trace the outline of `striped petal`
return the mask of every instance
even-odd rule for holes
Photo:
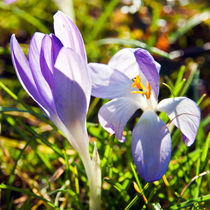
[[[171,157],[171,150],[172,150],[170,133],[165,123],[157,116],[155,112],[151,111],[145,111],[141,117],[138,123],[135,127],[132,134],[132,151],[134,162],[136,166],[139,173],[146,182],[152,182],[160,179],[166,173]]]
[[[129,48],[125,48],[117,52],[110,60],[108,64],[112,69],[115,69],[121,72],[126,75],[126,76],[132,80],[134,78],[138,75],[142,78],[144,78],[144,75],[140,72],[138,64],[134,55],[134,53],[136,49]]]
[[[149,82],[152,89],[155,93],[157,99],[158,98],[159,92],[160,78],[159,73],[160,67],[149,52],[146,50],[139,48],[134,52],[136,60],[139,66],[147,81]]]
[[[96,97],[103,98],[111,99],[113,98],[125,96],[127,94],[131,93],[132,89],[132,80],[129,79],[126,75],[121,72],[117,70],[112,69],[111,67],[107,65],[94,63],[87,64],[90,68],[90,72],[92,81],[92,95]]]
[[[55,111],[52,90],[47,82],[44,77],[41,70],[40,57],[41,48],[43,37],[44,39],[44,34],[40,33],[35,33],[31,40],[29,48],[29,63],[32,73],[33,77],[40,95],[45,104],[46,104],[47,108],[50,112],[54,112]],[[46,71],[49,69],[45,69]]]
[[[53,34],[49,34],[51,35],[45,35],[43,39],[42,38],[40,57],[40,65],[42,74],[44,78],[52,90],[53,88],[53,75],[55,62],[57,57],[60,50],[63,46],[59,39]]]
[[[124,127],[125,127],[127,123],[130,118],[138,108],[138,104],[137,104],[130,98],[124,97],[120,97],[122,98],[118,98],[114,99],[102,106],[100,110],[98,115],[100,124],[101,124],[104,129],[111,134],[115,134],[119,141],[124,141],[123,136]]]
[[[177,97],[175,98],[170,98],[162,100],[158,105],[158,110],[167,114],[172,122],[173,123],[174,123],[177,128],[179,128],[182,133],[183,137],[183,140],[186,146],[190,146],[194,143],[199,125],[200,121],[200,110],[196,103],[188,98],[184,97]]]
[[[11,54],[13,65],[15,69],[17,76],[21,84],[28,94],[32,97],[34,101],[36,101],[43,110],[49,116],[45,102],[42,99],[40,95],[35,82],[30,68],[29,63],[24,54],[21,48],[16,39],[14,33],[11,37],[10,44],[11,50]]]
[[[75,53],[72,49],[63,47],[59,53],[55,64],[54,81],[54,93],[56,109],[59,117],[66,127],[67,127],[74,139],[77,139],[77,142],[72,140],[71,143],[74,148],[80,151],[79,148],[82,145],[88,145],[87,139],[84,139],[86,132],[85,124],[87,111],[89,104],[91,88],[90,78],[89,77],[86,63],[79,55]]]
[[[87,60],[85,48],[83,40],[79,30],[77,27],[70,18],[60,11],[58,11],[54,16],[54,28],[55,34],[61,41],[65,47],[67,47],[71,48],[77,53],[81,56],[82,56],[85,61],[87,62]]]

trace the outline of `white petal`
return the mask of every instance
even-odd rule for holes
[[[165,112],[176,126],[180,129],[184,137],[183,139],[186,146],[190,146],[194,143],[199,125],[200,121],[200,110],[196,103],[193,101],[185,97],[178,97],[174,98],[170,98],[162,100],[158,105],[158,110],[162,112]]]
[[[100,110],[98,115],[100,124],[101,124],[104,129],[111,134],[115,134],[119,141],[123,141],[123,137],[122,137],[125,125],[127,124],[127,122],[137,109],[139,108],[137,103],[130,98],[124,97],[120,97],[122,98],[118,98],[114,99],[102,106]]]
[[[140,72],[139,66],[136,60],[134,53],[136,49],[130,48],[125,48],[116,53],[110,60],[108,64],[111,68],[116,69],[126,75],[126,76],[132,80],[134,78],[138,75],[142,78],[141,79],[145,80],[145,78],[141,71]]]
[[[58,115],[63,123],[68,129],[71,134],[76,141],[71,141],[72,145],[76,150],[80,151],[82,146],[88,148],[88,140],[86,137],[86,116],[90,98],[91,85],[86,63],[80,56],[71,49],[63,47],[60,51],[55,64],[54,81],[54,92],[55,104]]]
[[[126,94],[131,93],[132,89],[132,80],[129,79],[126,75],[121,72],[117,70],[112,69],[110,66],[103,64],[91,63],[88,65],[90,68],[90,70],[92,82],[92,95],[96,97],[103,98],[111,99],[113,98],[125,96]]]
[[[55,34],[61,41],[65,47],[67,47],[71,48],[78,54],[83,57],[84,61],[87,62],[87,60],[85,48],[84,44],[83,39],[78,28],[77,27],[69,17],[60,11],[58,11],[54,16],[54,28]]]

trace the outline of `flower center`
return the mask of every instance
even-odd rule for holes
[[[139,93],[146,96],[147,99],[149,99],[151,95],[151,90],[152,90],[150,85],[148,81],[147,82],[147,88],[142,84],[141,79],[139,75],[137,75],[136,78],[133,79],[132,89],[133,88],[137,87],[139,90],[140,91],[132,91],[132,93],[137,94],[135,93]]]

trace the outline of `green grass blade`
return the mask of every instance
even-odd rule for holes
[[[96,38],[98,34],[99,34],[102,29],[103,31],[103,26],[107,19],[112,13],[117,4],[121,1],[119,0],[111,0],[109,4],[107,5],[105,10],[98,19],[98,21],[94,24],[93,31],[92,31],[87,39],[87,43],[89,43]]]
[[[151,35],[147,43],[149,47],[155,46],[154,45],[157,39],[158,22],[159,21],[161,9],[157,2],[153,2],[152,7],[152,22],[150,27]]]
[[[22,18],[26,21],[35,26],[37,29],[46,34],[49,34],[50,32],[46,26],[40,21],[36,18],[32,16],[32,15],[21,9],[15,6],[14,5],[11,9],[12,12],[18,16]]]
[[[35,113],[29,110],[25,110],[13,107],[4,107],[0,106],[0,113],[9,112],[15,112],[28,113],[33,115],[37,117],[38,115],[40,119],[41,117],[42,119],[45,118],[47,119],[46,115],[45,115],[41,113],[36,113],[36,115],[33,114]]]
[[[69,191],[64,189],[71,183],[69,182],[71,181],[67,180],[60,189],[59,189],[55,191],[54,192],[58,193],[56,195],[54,204],[55,204],[57,207],[59,203],[59,199],[62,193],[70,192]]]
[[[9,95],[15,100],[19,102],[25,109],[26,107],[27,112],[29,112],[40,119],[48,124],[50,124],[50,126],[51,126],[56,130],[57,130],[56,126],[48,120],[47,119],[45,115],[35,112],[31,107],[26,104],[16,95],[5,85],[0,80],[0,87]]]
[[[180,83],[182,81],[184,74],[186,70],[186,66],[181,66],[181,67],[178,73],[176,82],[174,87],[176,88]]]
[[[49,201],[42,197],[37,195],[30,191],[15,187],[9,185],[1,184],[0,185],[0,189],[5,189],[7,190],[19,192],[35,198],[43,201],[51,207],[56,208],[54,209],[59,209],[59,208]]]
[[[187,92],[189,88],[192,83],[194,76],[197,70],[197,66],[198,68],[197,64],[194,63],[193,67],[192,68],[191,72],[188,79],[187,80],[183,88],[181,94],[180,92],[180,96],[182,96],[186,95]]]
[[[42,23],[41,21],[34,17],[29,13],[21,9],[16,6],[9,6],[2,2],[0,2],[0,8],[6,10],[11,11],[13,13],[26,21],[37,28],[41,32],[48,34],[49,34],[49,31],[47,27],[43,24]]]
[[[171,59],[170,54],[166,52],[159,49],[155,47],[150,47],[144,43],[137,40],[128,40],[116,38],[105,38],[107,39],[102,39],[97,42],[98,44],[98,45],[115,44],[123,45],[127,46],[138,47],[146,49],[150,52],[160,56],[163,57],[170,59]]]
[[[12,170],[8,181],[8,185],[11,185],[13,183],[14,179],[15,172],[18,162],[20,159],[23,153],[28,146],[32,140],[31,138],[30,141],[27,142],[24,147],[19,154],[15,162],[15,165],[14,165]]]
[[[42,143],[43,143],[49,147],[57,154],[61,157],[64,158],[64,156],[62,152],[56,145],[52,144],[48,141],[40,134],[39,134],[31,127],[26,125],[20,121],[19,122],[23,127],[24,125],[24,129],[28,131],[29,133],[33,134],[36,138],[40,139]]]
[[[64,155],[66,168],[65,173],[67,177],[67,178],[70,182],[71,179],[70,172],[70,167],[68,158],[66,153],[64,150]]]
[[[125,210],[129,210],[138,200],[139,199],[139,195],[136,195],[131,201],[125,208]]]
[[[25,132],[18,127],[15,122],[13,118],[9,117],[6,118],[8,119],[6,119],[9,124],[22,136],[25,140],[29,142],[31,139],[32,138],[33,140],[33,137],[36,138],[36,136],[31,137],[26,134],[26,132]],[[31,146],[35,151],[36,153],[46,166],[49,170],[52,170],[53,169],[49,161],[45,158],[44,154],[43,154],[38,150],[37,149],[35,144],[31,144]],[[26,129],[26,127],[28,128],[29,126],[25,126]],[[24,125],[24,123],[21,124]]]
[[[172,97],[175,97],[175,94],[172,87],[169,85],[163,82],[162,84],[168,88],[170,92]]]
[[[174,209],[178,210],[180,209],[184,209],[186,208],[194,205],[194,203],[197,203],[206,202],[210,200],[210,193],[209,195],[205,195],[197,198],[195,199],[189,200],[185,202],[183,202],[179,204],[174,205],[169,207],[169,209]]]
[[[0,81],[0,87],[14,99],[14,100],[19,101],[18,97],[6,86],[4,85],[5,84]]]
[[[203,163],[207,160],[208,154],[209,145],[210,141],[210,132],[209,132],[207,137],[206,140],[203,150],[201,157],[201,163]]]
[[[206,20],[210,18],[210,11],[205,11],[201,13],[196,15],[191,18],[186,22],[185,26],[184,26],[180,28],[174,33],[170,35],[169,40],[171,44],[175,42],[176,40],[187,32],[192,28]]]
[[[202,103],[207,94],[203,94],[200,98],[197,103],[198,106]]]
[[[70,196],[75,197],[73,196],[77,196],[75,192],[71,190],[67,189],[63,189],[63,187],[59,188],[61,189],[57,189],[49,193],[50,196],[55,194],[59,192],[66,193],[66,192],[70,194]]]
[[[74,182],[75,180],[75,186],[76,192],[79,196],[80,192],[79,182],[78,175],[78,171],[76,166],[74,166],[74,172],[75,178]]]
[[[183,77],[186,70],[186,67],[185,66],[181,66],[180,70],[179,70],[175,84],[173,89],[175,97],[176,96],[178,96],[184,85],[186,81],[185,77],[184,79]]]
[[[113,175],[112,174],[112,171],[111,166],[113,165],[111,165],[113,145],[115,137],[115,135],[112,135],[109,140],[109,142],[106,146],[103,158],[101,161],[102,175],[103,176],[104,176],[107,165],[109,169],[109,176]]]
[[[135,169],[133,163],[130,163],[131,168],[135,179],[139,188],[140,188],[141,191],[142,189],[140,182],[140,181],[137,174]]]
[[[8,185],[12,185],[15,177],[15,172],[18,162],[20,159],[23,153],[30,143],[31,143],[32,139],[29,139],[29,142],[28,140],[24,147],[19,154],[17,158],[10,174],[8,182]],[[10,198],[11,192],[9,189],[7,193],[7,198],[6,203],[9,210],[11,208],[9,207],[8,207],[10,202]]]
[[[100,100],[100,98],[94,98],[91,104],[90,105],[89,110],[88,108],[87,119],[92,115],[92,114],[95,108],[99,102]]]

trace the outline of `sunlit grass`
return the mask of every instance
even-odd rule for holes
[[[209,146],[210,136],[208,132],[210,121],[209,110],[210,100],[207,90],[207,85],[209,73],[204,63],[207,62],[204,45],[207,40],[203,30],[199,37],[195,34],[197,29],[193,28],[199,24],[203,24],[199,29],[205,28],[209,31],[209,20],[202,17],[209,14],[202,3],[183,5],[178,4],[177,8],[185,10],[185,18],[175,7],[154,1],[141,1],[145,2],[136,14],[123,14],[119,12],[122,5],[119,0],[90,2],[79,0],[74,3],[76,21],[84,38],[89,61],[106,63],[114,53],[125,47],[143,47],[150,51],[162,65],[160,98],[180,96],[188,96],[197,102],[201,109],[202,117],[196,140],[192,147],[188,148],[183,143],[180,131],[170,125],[170,130],[172,134],[172,158],[164,178],[152,183],[146,183],[139,175],[133,162],[131,151],[131,132],[136,121],[134,117],[129,121],[124,133],[127,139],[125,143],[119,143],[115,137],[110,135],[98,124],[97,113],[99,109],[107,100],[91,99],[87,125],[91,143],[89,151],[92,155],[94,140],[96,142],[101,160],[102,176],[102,209],[109,209],[167,209],[200,209],[208,208],[208,203],[210,199],[209,190]],[[0,28],[1,32],[0,37],[0,71],[3,75],[0,79],[0,140],[0,175],[1,207],[7,209],[17,208],[26,209],[88,209],[89,186],[84,168],[76,151],[71,147],[69,143],[23,90],[16,77],[11,62],[9,48],[9,39],[11,34],[15,33],[22,43],[27,44],[35,31],[46,33],[52,32],[52,16],[58,8],[54,2],[33,0],[29,1],[20,0],[13,5],[5,6],[3,2],[0,3]],[[188,55],[185,49],[192,48],[193,41],[193,54]],[[164,35],[167,39],[160,46],[160,37]],[[160,112],[161,119],[168,123],[168,118]],[[166,21],[165,29],[157,24]],[[202,51],[194,51],[197,43]],[[172,9],[173,13],[165,12],[168,7]],[[134,33],[135,29],[141,30],[139,33]],[[174,52],[178,53],[174,58]],[[135,117],[139,118],[138,112]]]

